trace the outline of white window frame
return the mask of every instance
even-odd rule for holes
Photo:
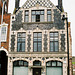
[[[4,40],[2,40],[2,38],[1,36],[1,43],[2,42],[6,42],[7,40],[7,36],[8,24],[7,24],[4,22],[3,21],[2,27],[6,27],[6,32],[5,36],[6,36]],[[1,35],[2,37],[2,31],[1,32],[1,33],[0,37]],[[1,30],[3,30],[1,28],[1,24],[0,27]]]

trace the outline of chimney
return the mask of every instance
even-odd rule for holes
[[[62,12],[63,11],[62,0],[58,0],[58,9]]]
[[[15,0],[15,7],[16,11],[14,12],[17,12],[19,8],[19,4],[20,0]]]

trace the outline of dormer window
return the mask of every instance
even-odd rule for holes
[[[44,10],[32,10],[32,22],[44,22]]]

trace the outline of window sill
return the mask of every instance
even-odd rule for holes
[[[9,52],[9,54],[66,54],[68,52],[63,51],[65,52]]]
[[[53,24],[53,21],[49,22],[23,22],[23,24],[43,24],[41,23],[46,24]]]

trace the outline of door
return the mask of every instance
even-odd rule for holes
[[[35,68],[34,70],[33,68],[33,75],[41,75],[41,69],[39,69]]]

